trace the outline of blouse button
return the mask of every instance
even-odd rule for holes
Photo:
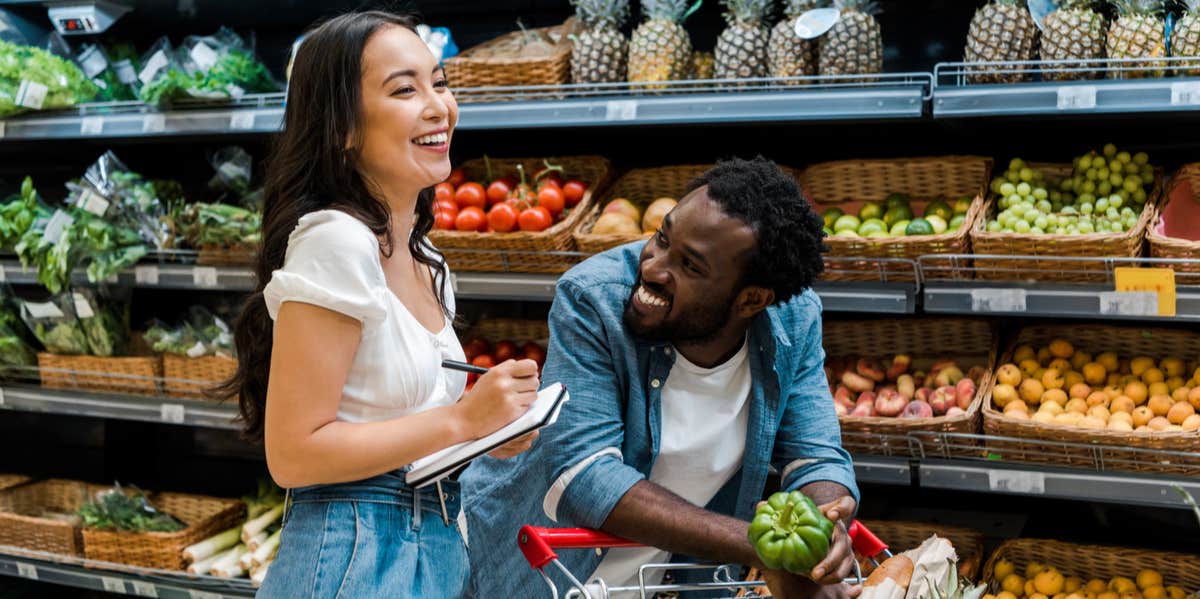
[[[653,379],[651,382],[651,386],[656,389],[660,387],[661,384],[659,379]]]

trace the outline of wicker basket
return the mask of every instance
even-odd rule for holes
[[[611,175],[611,163],[601,156],[569,156],[557,158],[490,159],[493,174],[498,176],[504,173],[515,172],[517,164],[523,164],[527,174],[531,175],[544,167],[544,160],[564,167],[564,179],[578,179],[588,183],[588,188],[580,202],[568,212],[566,217],[546,230],[539,232],[482,233],[441,230],[430,231],[429,238],[444,255],[451,268],[457,271],[557,273],[565,272],[578,261],[578,257],[564,256],[553,252],[570,252],[575,249],[571,232],[590,210],[595,194],[602,192]],[[473,159],[461,164],[469,182],[486,180],[487,171],[484,159]]]
[[[1057,568],[1065,576],[1074,576],[1083,580],[1100,579],[1106,581],[1118,576],[1133,579],[1140,569],[1151,569],[1161,573],[1165,586],[1178,586],[1189,592],[1200,591],[1200,556],[1181,553],[1066,543],[1057,540],[1020,538],[1005,541],[991,554],[983,570],[983,579],[993,591],[998,591],[1000,582],[994,579],[993,573],[997,562],[1003,559],[1013,563],[1019,573],[1029,564],[1036,561]]]
[[[573,27],[574,19],[563,25],[529,30],[528,34],[518,31],[508,33],[468,49],[443,62],[447,78],[455,88],[467,88],[542,85],[562,85],[569,81],[570,71],[571,43],[567,36]],[[495,56],[499,52],[516,53],[522,46],[526,35],[547,37],[554,42],[552,52],[546,56],[525,57],[511,56]],[[492,100],[502,100],[504,97],[487,97]],[[470,100],[470,96],[465,96],[463,100]]]
[[[228,380],[235,374],[238,366],[237,360],[233,358],[214,356],[206,356],[195,358],[170,354],[162,354],[164,376],[163,385],[165,394],[174,397],[194,399],[208,399],[205,390]]]
[[[183,570],[186,565],[182,553],[185,548],[233,526],[244,516],[244,504],[240,500],[209,497],[176,493],[155,493],[146,497],[156,508],[173,516],[185,524],[186,528],[173,533],[157,532],[125,532],[84,528],[82,532],[84,556],[89,559],[164,570]]]
[[[1107,445],[1118,451],[1130,448],[1190,452],[1191,458],[1177,456],[1165,457],[1146,455],[1139,458],[1103,460],[1105,468],[1145,472],[1200,475],[1200,432],[1127,432],[1090,429],[1009,418],[992,406],[990,391],[983,405],[984,431],[990,436],[1050,441],[1044,444],[1031,441],[1018,442],[989,439],[987,450],[1006,460],[1022,461],[1091,468],[1097,467],[1097,452]],[[1052,339],[1065,339],[1077,348],[1086,348],[1094,354],[1106,351],[1116,352],[1120,356],[1147,356],[1158,359],[1170,352],[1190,363],[1198,357],[1200,334],[1180,329],[1156,329],[1088,324],[1034,326],[1022,329],[1003,354],[997,366],[1009,362],[1017,346],[1026,344],[1044,348]],[[996,384],[994,371],[989,390]]]
[[[861,520],[860,522],[888,545],[893,554],[917,548],[929,538],[936,535],[946,539],[953,545],[958,558],[959,572],[960,576],[973,581],[977,580],[984,561],[984,535],[980,532],[972,529],[946,525],[903,521]],[[863,576],[868,575],[874,569],[870,560],[860,560]]]
[[[199,249],[197,256],[197,264],[209,266],[254,266],[259,247],[255,245],[240,245],[233,247],[206,246]]]
[[[44,513],[48,511],[73,515],[89,498],[92,492],[102,489],[98,486],[72,480],[50,479],[10,488],[0,492],[0,545],[72,556],[82,556],[82,544],[78,523],[44,517]]]
[[[1155,213],[1146,234],[1150,255],[1156,258],[1179,259],[1193,259],[1200,258],[1200,240],[1190,240],[1171,236],[1159,231],[1163,217],[1175,211],[1171,207],[1177,203],[1190,202],[1200,202],[1200,163],[1192,163],[1181,168],[1172,178],[1170,187]],[[1200,273],[1200,264],[1174,264],[1170,266],[1178,273]]]
[[[1163,188],[1162,174],[1158,172],[1154,185],[1136,225],[1130,230],[1120,234],[1104,233],[1074,235],[1030,234],[990,232],[986,229],[987,221],[998,214],[997,197],[992,197],[986,201],[981,217],[974,224],[971,234],[971,241],[974,253],[978,255],[1001,255],[1032,256],[1028,259],[991,260],[975,257],[975,277],[994,280],[1019,280],[1086,282],[1106,282],[1109,278],[1107,265],[1100,261],[1069,263],[1059,259],[1065,257],[1137,257],[1141,255],[1143,239]],[[1041,169],[1052,182],[1070,176],[1072,164],[1033,164],[1034,168]]]
[[[30,477],[24,475],[10,474],[0,474],[0,491],[4,490],[24,484],[32,480]]]
[[[928,366],[937,359],[955,358],[963,369],[980,364],[986,369],[977,384],[976,394],[965,414],[918,419],[843,416],[839,418],[843,434],[843,445],[852,452],[865,454],[908,455],[908,444],[899,438],[915,432],[963,433],[968,434],[978,433],[981,419],[980,411],[986,397],[990,396],[996,350],[995,336],[987,321],[974,319],[941,317],[895,319],[827,321],[824,326],[824,343],[828,363],[842,357],[865,357],[863,348],[878,348],[883,341],[888,352],[910,354],[914,359],[911,371]],[[922,443],[932,443],[926,450],[936,450],[943,454],[962,454],[977,458],[980,452],[971,449],[971,442],[957,441],[943,448],[936,437]]]
[[[920,256],[932,254],[964,254],[970,252],[968,233],[981,216],[992,165],[990,158],[971,156],[946,156],[917,158],[839,161],[816,164],[805,169],[800,176],[800,182],[805,194],[818,212],[835,206],[850,214],[856,214],[867,201],[883,201],[890,193],[902,193],[914,198],[911,205],[915,213],[922,213],[930,199],[943,198],[951,200],[964,197],[972,198],[964,223],[959,229],[935,235],[870,238],[826,237],[825,242],[830,248],[829,255],[837,257],[900,258],[913,260]],[[839,262],[836,270],[831,269],[822,277],[827,280],[877,279],[878,263],[865,260],[861,265],[862,275],[854,273],[859,268]]]
[[[485,318],[477,322],[460,337],[465,340],[481,338],[493,343],[502,340],[510,340],[518,344],[522,344],[531,341],[538,343],[544,346],[547,344],[549,335],[548,324],[545,320],[534,320],[499,318]]]
[[[128,394],[155,395],[159,393],[158,380],[162,375],[162,361],[157,357],[107,357],[60,355],[42,352],[37,355],[42,386],[49,388],[78,389]]]

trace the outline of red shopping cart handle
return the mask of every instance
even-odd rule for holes
[[[888,545],[884,542],[860,522],[856,520],[849,525],[848,533],[851,539],[852,545],[855,552],[860,555],[872,559],[888,550]]]
[[[526,525],[521,528],[518,534],[518,544],[526,559],[534,569],[540,569],[558,557],[552,549],[610,548],[619,547],[639,547],[643,545],[604,532],[581,528],[548,528]]]

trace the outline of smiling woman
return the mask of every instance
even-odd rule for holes
[[[247,436],[263,440],[270,475],[292,496],[275,558],[258,597],[458,597],[466,591],[466,555],[455,519],[460,500],[455,483],[419,491],[404,484],[404,474],[414,460],[488,434],[517,419],[537,396],[537,363],[509,361],[490,370],[464,395],[465,375],[440,368],[444,359],[465,359],[452,327],[455,306],[445,262],[426,237],[433,224],[431,187],[447,177],[457,106],[439,64],[415,32],[413,19],[376,11],[337,16],[310,32],[296,54],[285,112],[285,124],[267,168],[264,192],[263,244],[257,262],[258,289],[248,300],[236,324],[235,337],[240,360],[238,374],[219,391],[227,398],[238,397]],[[530,447],[531,437],[497,449],[492,456],[508,458]]]

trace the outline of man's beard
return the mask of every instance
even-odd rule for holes
[[[673,320],[664,320],[661,324],[650,326],[643,326],[632,306],[633,299],[632,294],[627,301],[623,317],[626,328],[636,336],[650,341],[679,343],[701,343],[713,340],[727,323],[736,294],[731,293],[721,301],[707,302]],[[640,282],[634,286],[635,293]]]

